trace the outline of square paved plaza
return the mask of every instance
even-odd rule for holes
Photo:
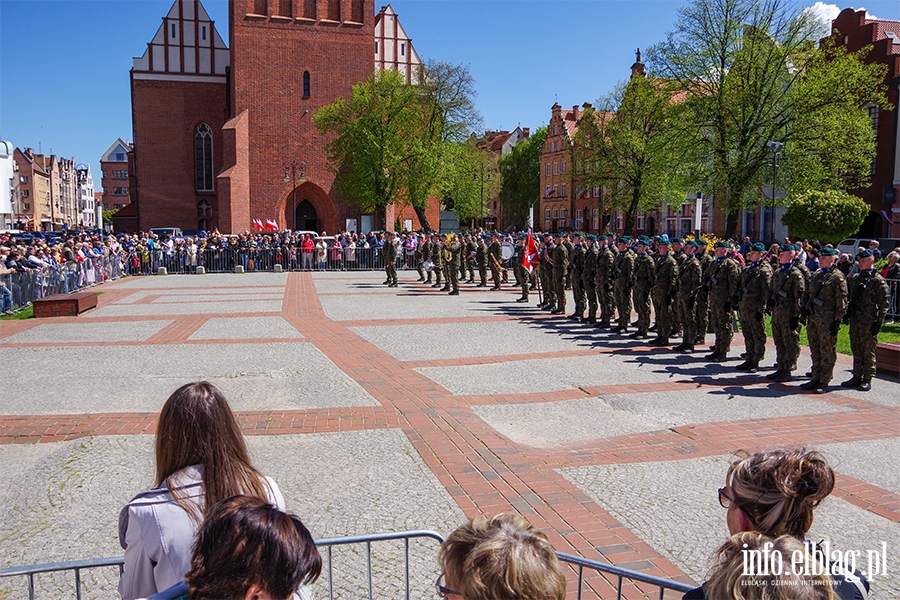
[[[0,322],[0,360],[7,368],[0,403],[0,469],[6,477],[0,496],[0,567],[122,555],[117,536],[117,513],[135,494],[152,486],[154,433],[159,410],[172,391],[187,382],[207,379],[224,391],[244,430],[255,466],[280,484],[289,511],[298,514],[317,538],[424,528],[446,535],[467,518],[515,510],[547,533],[557,550],[687,583],[702,583],[728,530],[716,496],[734,452],[803,445],[823,451],[837,473],[836,491],[818,508],[810,538],[846,550],[888,549],[888,575],[871,581],[875,598],[900,598],[900,474],[893,460],[900,454],[900,381],[878,377],[869,393],[837,389],[826,395],[807,394],[797,387],[811,362],[804,347],[794,382],[779,384],[734,370],[735,361],[709,364],[698,354],[684,356],[537,310],[535,292],[529,305],[515,303],[519,291],[509,286],[498,292],[466,285],[455,298],[416,281],[414,271],[400,271],[400,288],[386,288],[380,272],[352,272],[134,277],[100,286],[99,307],[77,317]],[[437,543],[413,544],[412,598],[432,598],[437,569]],[[362,598],[366,570],[362,556],[336,553],[336,598]],[[382,570],[397,563],[401,550],[392,547],[376,556],[375,583],[381,597],[397,597],[396,575]],[[85,575],[88,598],[115,598],[116,568]],[[67,597],[60,576],[38,579],[39,597]],[[584,598],[616,597],[610,586],[594,575]],[[0,580],[0,598],[23,597],[22,579]],[[851,357],[838,356],[835,381],[846,379]],[[317,599],[328,597],[323,578],[315,589]],[[730,353],[736,359],[742,348],[739,334]],[[771,340],[764,365],[775,362]]]

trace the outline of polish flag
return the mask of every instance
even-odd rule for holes
[[[522,261],[523,266],[529,273],[533,273],[535,264],[538,260],[538,252],[532,233],[531,229],[528,229]]]
[[[265,226],[266,230],[273,232],[277,232],[278,230],[278,226],[275,220],[267,219],[266,222]]]
[[[554,196],[556,191],[554,187],[553,189],[550,189],[547,193],[547,197]]]
[[[256,231],[260,232],[265,230],[265,228],[262,223],[261,220],[257,219],[252,219],[252,223]]]

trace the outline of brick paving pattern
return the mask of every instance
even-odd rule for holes
[[[558,550],[686,582],[701,582],[711,562],[711,553],[728,533],[715,496],[733,452],[801,444],[824,450],[839,471],[835,494],[821,507],[813,533],[857,550],[900,547],[900,484],[893,459],[900,448],[900,382],[879,377],[869,395],[839,390],[824,396],[803,394],[794,383],[780,384],[732,370],[735,363],[710,364],[547,315],[514,302],[516,291],[492,292],[463,285],[462,296],[450,298],[402,273],[398,291],[382,287],[383,274],[360,272],[181,276],[132,278],[103,286],[98,308],[82,316],[0,323],[0,361],[16,367],[0,403],[0,462],[15,491],[0,492],[0,510],[17,512],[28,499],[84,479],[86,489],[71,497],[42,499],[43,511],[0,525],[2,566],[118,554],[114,514],[152,479],[151,441],[159,407],[171,391],[187,381],[206,377],[224,389],[254,450],[254,460],[281,484],[289,504],[319,537],[421,527],[447,533],[464,518],[516,510],[547,532]],[[889,576],[873,583],[887,597],[900,597],[899,550],[888,558]],[[91,506],[85,495],[96,478],[90,462],[99,460],[96,471],[121,480]],[[607,580],[591,575],[585,597],[615,596]],[[851,361],[839,356],[835,380],[842,381]],[[802,374],[810,364],[805,354],[797,371]],[[626,586],[626,598],[638,597],[637,589]],[[775,361],[771,346],[764,365]],[[741,352],[738,335],[731,355]]]

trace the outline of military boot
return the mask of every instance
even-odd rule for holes
[[[859,384],[858,391],[867,392],[871,390],[871,379],[867,378],[863,378]]]
[[[862,382],[860,377],[859,377],[854,374],[852,378],[841,383],[840,386],[846,388],[851,388],[858,387]]]
[[[807,382],[798,386],[801,390],[816,390],[820,383],[816,380],[811,380]]]

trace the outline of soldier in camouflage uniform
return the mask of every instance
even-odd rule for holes
[[[595,283],[597,264],[599,257],[599,252],[596,243],[596,236],[589,233],[586,237],[586,245],[582,275],[582,285],[585,295],[588,313],[587,317],[583,318],[582,322],[593,324],[597,322],[596,318],[598,307],[597,293]]]
[[[615,274],[614,265],[617,254],[612,248],[612,242],[608,242],[608,236],[600,235],[598,239],[598,258],[594,284],[602,320],[596,326],[600,328],[609,328],[615,317],[616,298],[614,291]]]
[[[492,291],[501,289],[502,253],[502,248],[500,243],[498,234],[495,232],[491,234],[491,242],[487,250],[488,265],[491,271],[493,284]]]
[[[572,266],[571,257],[574,251],[574,245],[568,233],[563,233],[563,245],[565,246],[569,260],[567,268],[564,275],[564,289],[568,290],[572,288],[572,280],[571,276],[572,272]]]
[[[512,259],[514,271],[517,283],[522,287],[522,296],[515,301],[519,302],[528,302],[530,275],[523,264],[523,260],[526,249],[525,244],[526,239],[524,235],[517,236],[516,249]]]
[[[573,236],[573,244],[569,254],[570,268],[570,278],[575,306],[574,313],[567,318],[580,320],[584,318],[584,314],[586,307],[586,295],[582,280],[584,266],[585,252],[583,232],[576,232]]]
[[[432,235],[431,256],[433,264],[433,271],[435,275],[436,283],[431,286],[435,288],[439,288],[443,285],[441,283],[443,271],[442,248],[440,238],[440,236],[436,233]]]
[[[696,254],[701,267],[702,276],[700,288],[697,295],[695,306],[695,318],[697,329],[697,337],[694,341],[695,345],[701,345],[705,343],[706,334],[709,328],[709,304],[708,300],[709,282],[709,267],[714,261],[707,250],[707,242],[701,238],[697,241],[698,247]]]
[[[674,304],[678,271],[678,264],[670,249],[669,239],[667,235],[661,235],[658,243],[659,255],[656,260],[653,286],[651,292],[656,317],[657,337],[649,343],[653,346],[669,346],[669,339],[674,332],[675,321],[674,312]]]
[[[421,255],[423,263],[423,270],[424,268],[424,263],[427,262],[432,261],[432,254],[433,248],[430,235],[425,234],[419,245],[421,249]],[[432,268],[425,271],[425,276],[424,283],[431,283],[432,277],[433,265]]]
[[[828,392],[836,360],[836,344],[841,321],[846,313],[848,301],[848,287],[842,272],[832,266],[839,252],[833,248],[825,247],[820,250],[819,257],[820,269],[812,275],[807,293],[805,311],[808,319],[807,334],[812,360],[812,371],[811,380],[799,386],[802,390],[811,390],[823,394]]]
[[[465,242],[463,251],[465,259],[465,263],[469,276],[467,283],[474,283],[476,260],[476,245],[471,234],[465,234]]]
[[[477,287],[487,287],[487,266],[488,262],[487,247],[483,236],[479,235],[477,238],[475,253],[475,259],[479,274],[480,281]]]
[[[539,307],[544,310],[554,310],[556,307],[556,298],[552,275],[552,256],[555,246],[551,235],[546,234],[540,250],[540,268],[539,273],[541,286],[544,291],[543,303]]]
[[[417,237],[417,243],[415,251],[415,257],[416,269],[419,276],[417,280],[419,282],[426,282],[426,274],[424,266],[425,261],[430,259],[430,255],[426,256],[428,245],[425,240],[428,238],[418,239]]]
[[[619,236],[617,239],[618,253],[614,262],[612,272],[610,276],[613,280],[615,299],[618,312],[618,324],[609,331],[616,333],[623,333],[627,332],[631,316],[631,302],[633,282],[634,266],[636,255],[629,247],[631,240],[630,236]]]
[[[872,250],[867,249],[859,253],[856,257],[860,271],[851,277],[848,284],[849,292],[849,304],[847,314],[844,319],[850,326],[850,340],[853,357],[853,375],[851,379],[841,383],[841,387],[856,387],[860,391],[869,391],[871,387],[871,380],[875,373],[875,349],[877,345],[877,337],[887,311],[890,294],[887,284],[880,274],[873,269],[874,255]]]
[[[458,266],[451,266],[451,257],[447,248],[449,238],[447,233],[441,234],[441,252],[443,273],[445,284],[439,291],[451,291],[451,272],[458,268]]]
[[[459,282],[460,266],[462,263],[462,246],[454,233],[448,233],[446,239],[445,254],[445,258],[449,258],[447,268],[447,273],[449,277],[448,286],[451,288],[448,295],[459,295]]]
[[[683,334],[682,343],[673,350],[689,353],[694,352],[694,345],[697,334],[696,330],[697,326],[696,322],[695,305],[702,278],[702,271],[699,261],[695,255],[698,244],[692,240],[685,245],[685,257],[678,271],[678,277],[676,299],[676,309],[681,316],[682,330]]]
[[[633,299],[634,309],[637,314],[637,331],[631,334],[630,338],[639,339],[647,338],[650,325],[651,309],[651,302],[650,295],[655,275],[655,262],[648,250],[652,242],[645,236],[641,236],[638,240],[636,249],[638,254],[635,259],[633,275]]]
[[[791,381],[791,371],[799,355],[800,317],[801,304],[806,292],[806,284],[802,273],[794,263],[795,253],[799,251],[799,247],[793,244],[785,244],[780,247],[779,258],[780,267],[774,272],[771,285],[770,305],[774,303],[772,307],[772,328],[776,349],[777,370],[766,378],[781,382]]]
[[[556,307],[550,314],[564,314],[566,310],[566,276],[568,272],[569,262],[569,252],[565,243],[568,239],[568,235],[564,233],[556,234],[556,242],[551,255],[552,267],[552,278],[556,301]]]
[[[740,264],[730,256],[731,246],[729,242],[720,241],[715,244],[716,259],[709,267],[708,287],[709,295],[710,317],[715,325],[715,345],[712,353],[706,356],[706,359],[715,362],[723,362],[727,360],[727,356],[733,336],[733,317],[735,308],[732,303],[737,291],[740,277]]]
[[[676,261],[679,270],[688,255],[684,249],[684,243],[683,239],[679,237],[672,238],[672,245],[671,252]],[[677,305],[673,302],[673,320],[672,333],[674,337],[681,333],[683,320],[680,309],[678,310]]]
[[[396,265],[397,251],[397,247],[394,242],[395,233],[391,232],[386,232],[386,237],[383,243],[382,250],[382,256],[387,278],[388,287],[398,287],[397,278]]]
[[[738,302],[741,328],[745,342],[745,362],[737,366],[735,369],[752,373],[758,372],[759,366],[764,357],[766,340],[765,319],[766,308],[771,292],[772,268],[766,258],[766,246],[758,242],[751,245],[747,255],[749,263],[742,272],[738,292]]]

